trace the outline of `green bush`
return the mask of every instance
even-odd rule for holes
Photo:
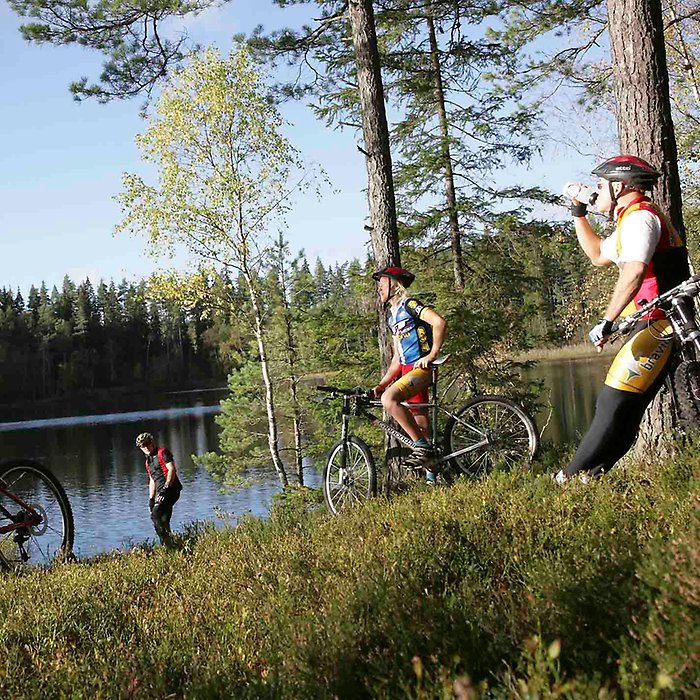
[[[377,499],[335,519],[308,507],[306,492],[280,501],[269,521],[248,519],[233,529],[194,528],[175,551],[157,548],[21,575],[4,575],[0,614],[0,694],[12,697],[362,698],[524,697],[697,697],[700,687],[698,670],[700,586],[698,536],[698,457],[692,445],[672,464],[662,464],[643,477],[634,465],[586,487],[575,482],[562,489],[543,476],[498,474],[446,488],[416,490],[391,501]]]

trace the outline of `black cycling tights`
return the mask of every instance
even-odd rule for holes
[[[586,470],[595,475],[599,475],[610,470],[619,459],[630,449],[634,442],[645,411],[663,383],[666,374],[665,370],[645,393],[640,394],[618,390],[605,385],[597,399],[595,414],[590,426],[571,462],[564,470],[565,476],[571,476],[581,470]]]
[[[170,546],[172,542],[171,538],[170,523],[174,504],[179,499],[181,489],[176,487],[172,487],[164,490],[164,498],[160,503],[155,505],[151,511],[151,519],[161,543]]]

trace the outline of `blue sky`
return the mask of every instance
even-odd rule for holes
[[[101,105],[91,101],[74,102],[67,86],[85,74],[95,79],[102,65],[99,56],[82,48],[27,44],[17,30],[21,20],[0,0],[0,79],[5,100],[0,115],[0,169],[4,174],[0,195],[0,231],[4,250],[0,262],[0,286],[19,287],[24,295],[32,284],[59,285],[67,273],[74,281],[147,277],[158,263],[143,254],[143,241],[126,235],[112,236],[112,231],[121,214],[113,197],[120,191],[122,172],[144,172],[133,138],[146,127],[139,115],[142,99]],[[367,211],[365,192],[366,175],[363,157],[356,147],[357,134],[329,130],[316,121],[304,105],[288,105],[283,114],[294,125],[289,131],[290,139],[308,161],[323,165],[338,192],[327,190],[320,203],[314,197],[302,203],[288,219],[288,236],[295,251],[303,247],[312,263],[319,256],[326,264],[366,255],[367,235],[363,228]],[[294,10],[277,10],[257,0],[238,0],[225,10],[213,10],[187,23],[188,33],[202,43],[216,43],[227,53],[233,33],[251,30],[258,22],[270,26],[294,23]]]
[[[31,284],[59,285],[67,273],[76,283],[88,276],[93,281],[149,276],[158,263],[143,254],[142,240],[111,233],[121,214],[113,198],[120,191],[122,172],[144,172],[133,139],[145,127],[139,115],[142,99],[101,105],[93,101],[75,102],[68,90],[69,83],[84,75],[94,79],[100,73],[101,56],[76,46],[64,47],[27,44],[17,30],[21,20],[0,0],[0,78],[4,101],[0,116],[0,168],[4,174],[0,195],[0,231],[4,250],[0,263],[0,286],[19,287],[24,295]],[[294,251],[304,247],[311,264],[318,256],[327,264],[365,255],[368,243],[363,227],[367,216],[365,163],[357,147],[360,137],[357,133],[332,131],[315,120],[306,106],[298,104],[285,107],[284,114],[293,125],[288,136],[308,161],[319,163],[327,171],[336,192],[328,190],[321,201],[305,200],[288,218],[288,236]],[[211,10],[187,22],[188,33],[202,44],[214,43],[227,53],[233,33],[248,32],[260,22],[268,28],[295,24],[308,13],[308,8],[279,9],[259,0],[235,0],[222,9]],[[559,190],[560,181],[574,177],[553,172],[539,162],[521,176],[524,183],[539,183]],[[571,165],[571,160],[559,153],[558,162]]]

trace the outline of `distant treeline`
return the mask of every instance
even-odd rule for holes
[[[217,381],[224,385],[227,375],[250,362],[257,366],[259,359],[253,336],[248,296],[240,280],[216,276],[210,279],[201,301],[175,294],[160,294],[158,285],[149,286],[146,281],[99,282],[96,287],[87,279],[77,284],[66,275],[61,287],[32,286],[26,299],[19,290],[0,288],[0,401],[5,402],[69,396],[105,388],[140,385],[153,388],[193,386]],[[340,357],[358,361],[354,354],[366,351],[366,344],[376,353],[376,315],[373,302],[373,284],[358,261],[326,267],[318,260],[312,272],[303,255],[292,263],[291,287],[288,291],[289,307],[301,325],[300,332],[304,339],[303,370],[308,371],[335,365]],[[272,276],[258,280],[263,291],[265,328],[271,333],[273,365],[286,342],[280,316],[285,306]]]
[[[147,299],[145,282],[99,283],[96,290],[88,279],[77,285],[67,275],[60,290],[55,287],[49,292],[44,282],[39,288],[32,286],[26,301],[18,290],[15,294],[4,287],[0,292],[0,401],[26,400],[62,396],[101,388],[128,385],[144,382],[150,385],[177,385],[226,377],[227,366],[220,356],[218,345],[207,336],[213,325],[195,312],[186,312],[173,303]]]
[[[243,280],[208,274],[198,294],[167,281],[152,285],[144,281],[99,282],[95,288],[88,278],[77,284],[66,276],[61,287],[32,286],[26,299],[19,291],[0,289],[0,402],[67,396],[105,388],[133,386],[178,388],[228,380],[238,386],[237,397],[260,386],[259,349],[254,337],[255,317],[251,308],[249,290]],[[435,307],[448,319],[449,329],[445,350],[455,355],[451,365],[472,374],[472,391],[494,388],[494,360],[534,345],[576,342],[607,293],[598,285],[602,277],[585,266],[568,224],[525,223],[516,217],[503,216],[488,231],[465,242],[463,248],[464,286],[456,289],[451,257],[443,246],[403,246],[404,264],[418,275],[411,292]],[[303,376],[341,372],[343,380],[356,384],[374,381],[379,370],[373,265],[369,260],[311,266],[303,255],[272,260],[257,271],[262,329],[267,340],[272,381],[286,388],[290,375]]]

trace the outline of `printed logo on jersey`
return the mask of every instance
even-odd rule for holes
[[[671,338],[666,338],[661,340],[655,350],[648,356],[644,362],[641,361],[645,355],[635,355],[633,356],[639,368],[644,369],[648,372],[652,372],[656,364],[664,355],[666,349],[671,341]],[[642,376],[639,372],[635,372],[631,369],[631,365],[624,368],[630,373],[630,378],[633,376],[641,377]]]
[[[635,369],[628,367],[623,368],[627,371],[627,375],[626,380],[628,382],[634,378],[639,377],[642,375]]]
[[[658,360],[664,356],[665,350],[668,345],[672,340],[669,338],[660,342],[656,350],[649,356],[645,362],[640,363],[640,366],[648,371],[652,371],[654,368]]]
[[[421,326],[417,328],[417,333],[420,346],[422,351],[430,351],[430,345],[427,334],[425,328]]]
[[[398,336],[399,340],[409,337],[413,327],[413,323],[411,319],[401,319],[394,325],[393,330],[394,335]]]

